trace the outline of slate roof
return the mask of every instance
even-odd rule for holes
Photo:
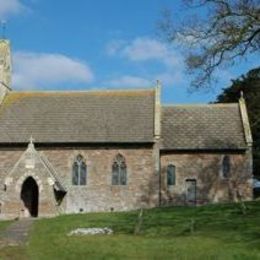
[[[148,89],[146,90],[110,90],[78,92],[11,92],[5,99],[3,103],[0,107],[0,143],[28,143],[30,136],[34,138],[36,143],[67,143],[71,142],[96,143],[134,143],[153,142],[154,120],[154,98],[155,93],[154,89]]]
[[[167,150],[185,150],[210,149],[208,150],[217,149],[245,149],[246,145],[239,105],[237,104],[210,104],[208,105],[188,105],[166,106],[162,107],[162,141],[161,148]]]

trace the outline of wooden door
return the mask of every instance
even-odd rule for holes
[[[191,205],[195,205],[196,203],[196,180],[194,179],[187,179],[186,182],[186,200],[187,204]]]

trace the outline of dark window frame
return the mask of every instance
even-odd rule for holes
[[[167,186],[170,186],[171,187],[176,185],[176,166],[173,164],[169,164],[167,167]]]
[[[114,159],[112,166],[112,185],[115,186],[115,185],[118,186],[118,185],[122,186],[126,186],[127,184],[127,166],[125,158],[122,154],[117,154],[115,158]]]
[[[223,179],[228,179],[230,178],[231,166],[230,156],[228,155],[224,155],[223,159],[222,157],[221,171],[221,175]]]
[[[75,186],[83,186],[87,185],[87,166],[84,160],[82,155],[80,154],[78,155],[77,155],[73,163],[72,170],[72,185]]]

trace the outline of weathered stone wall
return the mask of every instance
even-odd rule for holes
[[[158,205],[158,175],[155,174],[153,154],[152,148],[113,149],[97,148],[91,149],[65,149],[47,150],[43,151],[46,155],[53,166],[61,175],[64,185],[68,188],[68,192],[63,203],[63,207],[67,213],[88,212],[93,211],[128,210],[143,207],[150,207]],[[80,153],[85,160],[87,167],[87,186],[72,186],[72,179],[71,170],[75,157]],[[125,158],[127,166],[127,185],[112,185],[112,164],[115,157],[118,153],[122,154]]]
[[[11,149],[12,148],[0,149],[0,218],[21,217],[25,215],[25,211],[21,196],[22,185],[28,176],[32,176],[39,187],[39,216],[51,216],[61,213],[72,213],[98,211],[113,211],[129,210],[144,207],[151,207],[158,206],[160,198],[161,205],[173,205],[186,204],[186,179],[196,179],[197,184],[196,195],[197,204],[238,200],[240,195],[244,201],[252,199],[251,164],[251,158],[250,153],[233,153],[229,154],[231,162],[231,176],[228,180],[221,177],[221,167],[224,154],[216,153],[161,153],[161,178],[159,182],[159,175],[156,169],[158,154],[157,156],[155,147],[73,147],[69,148],[61,147],[35,148],[38,152],[46,157],[57,172],[58,178],[68,191],[60,204],[59,204],[54,195],[54,188],[49,179],[48,171],[41,162],[36,160],[34,169],[26,167],[27,157],[19,161],[27,148]],[[127,185],[121,186],[112,185],[112,164],[115,157],[119,152],[125,157],[127,165]],[[87,186],[72,186],[72,165],[77,154],[82,155],[87,165]],[[176,185],[168,187],[166,170],[169,164],[176,165]],[[158,191],[161,186],[161,192]],[[11,170],[15,167],[15,171]]]
[[[5,96],[9,91],[11,88],[11,68],[12,66],[11,61],[11,57],[10,42],[7,40],[0,39],[0,105],[3,100]]]
[[[0,152],[0,219],[3,218],[8,218],[9,214],[8,215],[8,211],[12,214],[11,210],[13,209],[18,209],[17,202],[16,200],[12,201],[13,205],[9,204],[10,206],[10,210],[7,210],[8,206],[8,195],[6,191],[4,191],[5,177],[6,179],[7,174],[14,166],[15,162],[17,162],[22,154],[24,152],[20,149],[15,150],[17,149],[12,150],[8,149],[1,149]],[[16,214],[19,214],[17,210]]]
[[[224,154],[212,153],[170,153],[165,153],[161,155],[161,205],[183,205],[187,204],[186,195],[187,197],[187,192],[186,179],[196,179],[196,204],[202,204],[216,202],[238,201],[241,195],[243,200],[252,200],[252,181],[251,158],[247,153],[235,154],[229,154],[231,163],[230,178],[226,179],[222,178],[221,170],[222,162]],[[167,186],[167,167],[170,163],[176,166],[176,185],[171,186]]]
[[[39,187],[40,192],[39,199],[39,216],[47,216],[59,213],[72,213],[96,211],[108,211],[113,210],[117,211],[134,209],[142,207],[153,207],[158,205],[158,180],[159,176],[155,172],[155,167],[153,147],[116,148],[104,148],[100,147],[90,148],[59,148],[36,148],[40,153],[45,155],[58,173],[58,177],[67,189],[67,193],[59,207],[55,201],[53,188],[48,182],[48,176],[43,166],[36,164],[35,169],[26,169],[22,163],[12,175],[12,182],[7,186],[7,191],[3,191],[3,185],[6,181],[7,175],[18,161],[25,149],[19,149],[14,151],[0,150],[0,182],[2,187],[0,192],[2,203],[0,215],[13,217],[20,216],[23,209],[22,202],[20,196],[22,185],[27,176],[32,176],[36,181]],[[75,158],[79,153],[83,156],[87,165],[87,186],[72,186],[72,165]],[[114,158],[119,153],[125,157],[127,165],[127,185],[112,185],[112,165]]]
[[[0,179],[1,211],[0,218],[27,217],[30,215],[21,198],[21,192],[23,184],[28,177],[32,177],[37,184],[39,193],[38,212],[39,216],[50,216],[55,215],[58,211],[53,188],[49,183],[49,176],[48,169],[46,168],[38,157],[34,157],[32,161],[31,151],[27,152],[20,150],[8,151],[0,150]]]

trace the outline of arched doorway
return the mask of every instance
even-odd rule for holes
[[[32,218],[33,217],[37,217],[38,215],[38,207],[39,193],[38,186],[36,182],[32,177],[28,177],[24,182],[22,186],[21,194],[21,198],[23,202],[26,209]]]

